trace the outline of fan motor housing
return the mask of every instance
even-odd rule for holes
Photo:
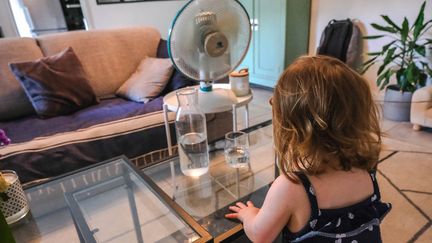
[[[228,48],[228,41],[226,37],[220,32],[215,32],[206,36],[204,43],[204,49],[206,54],[212,57],[218,57],[224,54],[225,52]]]

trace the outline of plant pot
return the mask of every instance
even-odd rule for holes
[[[383,115],[386,119],[394,121],[409,121],[410,119],[411,98],[413,93],[407,91],[401,92],[399,86],[395,85],[390,85],[386,87],[384,102],[383,111]]]

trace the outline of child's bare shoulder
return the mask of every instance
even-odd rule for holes
[[[276,178],[271,187],[271,190],[280,195],[290,200],[294,205],[298,202],[304,203],[303,202],[308,200],[304,187],[301,181],[297,182],[297,183],[290,180],[284,175],[281,175]]]

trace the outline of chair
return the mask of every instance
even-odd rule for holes
[[[420,130],[422,126],[427,127],[432,127],[432,86],[427,86],[422,88],[415,91],[412,97],[411,109],[410,116],[410,120],[413,125],[413,130]]]

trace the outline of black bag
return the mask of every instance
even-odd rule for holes
[[[334,57],[344,62],[348,61],[347,60],[347,54],[353,31],[353,22],[349,19],[344,20],[331,20],[326,27],[321,38],[319,47],[318,48],[318,55],[325,55]]]

